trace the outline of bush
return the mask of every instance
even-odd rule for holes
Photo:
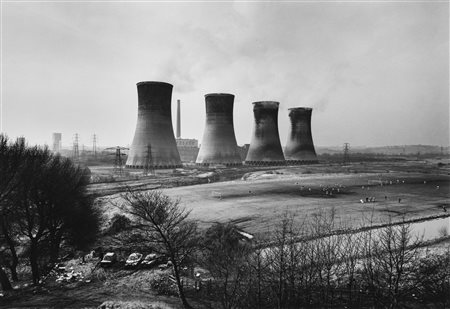
[[[174,282],[169,278],[169,274],[163,274],[157,276],[152,280],[150,284],[153,290],[157,292],[158,294],[163,295],[173,296],[177,296],[177,288]]]
[[[108,230],[109,235],[110,234],[114,234],[127,230],[131,227],[131,220],[127,217],[123,215],[119,214],[115,214],[111,220],[111,224]]]

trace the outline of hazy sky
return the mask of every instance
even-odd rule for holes
[[[380,1],[338,2],[168,2],[38,2],[2,1],[2,73],[3,131],[13,138],[23,134],[31,143],[51,143],[51,132],[62,132],[64,145],[70,145],[74,134],[79,133],[81,144],[92,145],[92,134],[97,133],[100,145],[129,145],[134,135],[137,115],[137,82],[155,80],[173,83],[172,111],[175,120],[176,99],[182,100],[182,137],[202,139],[205,115],[204,94],[215,92],[235,93],[234,122],[238,144],[249,143],[253,124],[252,102],[260,100],[280,101],[279,122],[281,142],[285,144],[289,126],[288,107],[313,106],[312,128],[315,145],[342,145],[345,141],[355,145],[449,144],[449,4],[445,2],[384,2]]]

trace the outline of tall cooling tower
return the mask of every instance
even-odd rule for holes
[[[255,120],[253,132],[250,145],[245,163],[249,165],[284,165],[285,161],[279,137],[278,128],[278,114],[279,102],[267,101],[255,102],[253,104],[254,118]]]
[[[231,166],[241,165],[242,163],[236,141],[233,122],[233,115],[234,95],[221,93],[213,93],[205,95],[206,111],[206,120],[202,143],[196,161],[198,165],[221,164]]]
[[[134,168],[142,168],[146,167],[153,168],[172,168],[181,167],[181,162],[175,139],[172,125],[171,108],[172,85],[168,83],[151,81],[153,82],[141,82],[137,83],[138,99],[138,118],[134,137],[126,164],[127,167]]]
[[[298,107],[298,108],[289,108],[289,114],[291,125],[291,127],[285,150],[285,157],[288,164],[300,164],[317,163],[318,161],[313,142],[311,131],[311,120],[312,108]]]

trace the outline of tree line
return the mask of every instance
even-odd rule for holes
[[[87,250],[97,237],[99,232],[101,216],[90,197],[86,193],[86,186],[89,182],[89,170],[74,164],[71,160],[52,153],[46,148],[35,146],[30,148],[20,139],[11,142],[6,135],[0,135],[0,280],[3,290],[11,289],[11,281],[18,281],[17,266],[22,262],[31,269],[31,276],[34,284],[39,283],[40,279],[58,260],[62,252],[72,252],[76,250]]]
[[[177,200],[172,200],[160,191],[129,191],[124,196],[124,202],[120,206],[125,213],[130,216],[132,224],[146,236],[138,239],[167,255],[173,263],[173,271],[179,296],[185,308],[192,308],[188,299],[194,299],[205,307],[231,309],[236,308],[364,308],[397,308],[420,304],[432,304],[445,309],[450,303],[450,248],[443,254],[432,253],[426,249],[426,243],[412,233],[411,226],[407,224],[395,225],[390,224],[380,229],[346,234],[333,234],[333,231],[346,229],[344,225],[340,223],[334,211],[317,213],[302,224],[296,224],[292,215],[286,214],[282,221],[263,242],[245,240],[237,227],[230,223],[218,223],[201,232],[189,217],[189,212],[181,206]],[[213,279],[208,282],[209,288],[196,291],[183,285],[182,270],[193,263],[209,271]],[[132,243],[129,237],[127,243]]]

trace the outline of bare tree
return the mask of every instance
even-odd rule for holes
[[[421,299],[425,301],[429,301],[433,303],[441,305],[444,309],[450,305],[450,248],[449,246],[444,254],[432,254],[428,252],[419,262],[415,277],[416,278],[414,286],[416,287],[416,292]]]
[[[173,265],[173,269],[180,300],[185,308],[191,308],[186,298],[181,280],[181,275],[180,271],[183,264],[195,250],[197,245],[197,225],[193,222],[187,219],[190,212],[180,206],[180,201],[171,199],[160,191],[151,191],[141,192],[128,189],[127,193],[123,194],[124,203],[121,207],[124,212],[130,215],[134,221],[136,228],[144,234],[150,243],[159,247],[160,251],[168,256]]]
[[[12,204],[11,200],[14,192],[19,186],[25,160],[26,147],[24,143],[18,140],[13,143],[9,141],[8,137],[4,135],[0,135],[0,228],[1,242],[3,242],[8,252],[4,250],[0,253],[0,258],[3,262],[10,270],[13,281],[18,281],[16,269],[19,261],[16,250],[17,240],[15,237],[14,226],[11,222]],[[4,282],[6,286],[11,286],[6,282]],[[7,278],[6,273],[2,278]],[[0,269],[2,265],[0,262]]]
[[[235,225],[230,223],[226,224],[216,223],[205,232],[203,246],[202,262],[216,280],[219,291],[221,306],[226,309],[239,308],[240,304],[240,298],[245,288],[245,284],[248,280],[248,270],[246,261],[252,247],[245,241]]]
[[[419,255],[419,249],[421,242],[421,238],[413,238],[412,232],[409,224],[394,225],[391,224],[375,232],[373,231],[367,231],[364,239],[363,254],[366,257],[362,260],[363,268],[363,279],[373,296],[377,306],[381,306],[387,308],[397,308],[401,299],[412,291],[412,278],[414,275]]]
[[[29,258],[34,283],[38,284],[42,271],[42,266],[48,263],[57,261],[60,247],[63,242],[73,248],[81,244],[86,245],[90,244],[89,240],[95,239],[100,222],[100,217],[93,207],[92,201],[88,198],[85,190],[88,182],[85,170],[74,164],[71,160],[52,155],[48,149],[36,147],[27,147],[20,151],[21,164],[6,170],[15,174],[13,187],[1,201],[1,209],[0,232],[3,238],[9,245],[9,250],[14,258],[15,246],[21,246],[27,249],[23,253]],[[7,145],[5,149],[12,148],[9,151],[22,147],[21,142],[11,145]],[[13,265],[11,273],[14,275]]]

